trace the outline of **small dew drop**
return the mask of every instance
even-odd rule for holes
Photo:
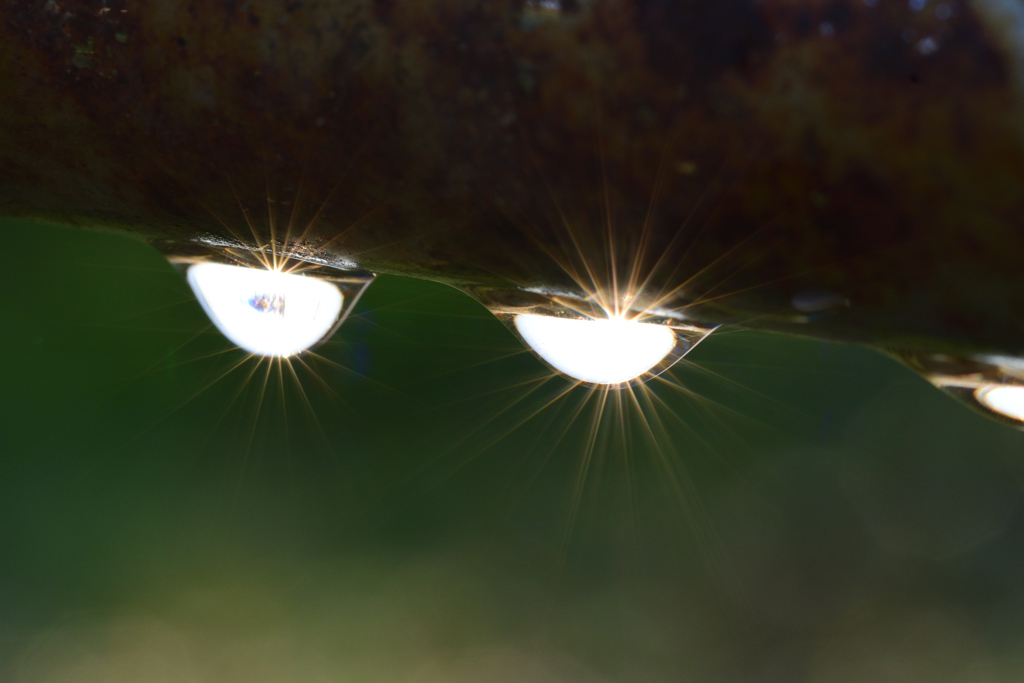
[[[911,11],[918,12],[924,9],[927,4],[927,0],[909,0],[909,7]]]
[[[208,316],[222,334],[242,349],[261,356],[286,357],[305,351],[325,339],[335,328],[341,317],[345,298],[339,288],[328,281],[296,274],[214,263],[199,263],[189,267],[185,277]]]
[[[719,327],[692,320],[681,311],[655,306],[636,297],[624,294],[611,298],[580,296],[578,292],[545,288],[497,288],[485,286],[469,286],[464,290],[488,309],[541,360],[558,373],[583,383],[616,387],[640,384],[668,370]]]
[[[552,367],[577,380],[597,384],[616,384],[628,382],[642,375],[666,358],[676,345],[676,334],[667,326],[632,321],[603,319],[579,320],[521,313],[515,317],[515,326],[525,342]]]
[[[895,356],[922,375],[935,386],[966,405],[999,422],[1020,429],[1024,429],[1024,358],[996,355],[982,355],[963,357],[938,353],[895,351]]]
[[[940,20],[948,20],[952,15],[952,9],[950,5],[945,3],[942,3],[937,6],[935,10],[935,16]]]
[[[834,34],[835,30],[833,25],[829,22],[822,22],[819,27],[820,34],[824,37],[830,37]]]
[[[1024,386],[992,384],[980,387],[974,391],[975,398],[982,404],[991,410],[999,414],[1012,419],[1024,422]]]

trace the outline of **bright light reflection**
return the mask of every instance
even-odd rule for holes
[[[596,384],[615,384],[629,381],[645,373],[665,358],[676,345],[676,336],[672,329],[661,325],[614,319],[579,320],[527,314],[515,316],[515,324],[526,343],[554,368],[575,379]]]
[[[1000,414],[1013,419],[1024,421],[1024,386],[1000,385],[988,385],[975,390],[975,396],[978,401],[990,409]]]
[[[187,272],[187,280],[214,325],[232,342],[246,351],[263,356],[285,357],[302,352],[323,339],[337,322],[343,305],[343,296],[339,289],[328,282],[304,276],[267,270],[211,263],[192,265]]]

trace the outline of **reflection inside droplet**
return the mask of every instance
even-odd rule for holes
[[[1024,386],[1006,385],[997,385],[993,384],[977,388],[974,393],[977,400],[991,410],[1009,418],[1024,422]]]
[[[333,331],[340,319],[345,298],[339,288],[328,281],[295,274],[215,263],[198,263],[187,268],[187,281],[214,325],[231,341],[246,351],[263,356],[287,357],[302,352],[323,340]]]
[[[666,326],[619,319],[570,319],[531,314],[515,315],[514,323],[523,340],[551,366],[574,379],[597,384],[616,384],[630,381],[642,375],[665,359],[676,345],[676,336],[673,330]]]

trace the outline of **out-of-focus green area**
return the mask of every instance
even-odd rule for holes
[[[1019,681],[1024,674],[1024,517],[1017,503],[1024,483],[1024,435],[974,415],[898,365],[869,350],[742,331],[717,333],[673,373],[678,386],[654,382],[638,411],[576,390],[549,405],[567,386],[520,349],[508,330],[470,299],[439,284],[379,277],[334,340],[290,368],[247,360],[212,328],[181,277],[145,244],[107,235],[6,220],[0,227],[6,249],[0,331],[0,682],[212,681],[821,681]]]

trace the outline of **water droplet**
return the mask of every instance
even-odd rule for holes
[[[520,340],[546,364],[556,371],[580,382],[601,385],[624,385],[646,381],[670,368],[712,332],[716,327],[693,324],[664,312],[637,315],[635,310],[619,315],[610,315],[599,307],[586,301],[571,299],[564,294],[547,295],[517,290],[478,289],[469,291],[503,321]]]
[[[193,292],[211,321],[223,335],[240,348],[259,356],[286,357],[303,352],[329,339],[340,326],[375,275],[364,271],[346,271],[279,258],[277,268],[272,268],[260,253],[237,249],[215,249],[193,244],[160,243],[155,244],[184,275]]]
[[[550,365],[564,374],[584,382],[599,384],[616,384],[630,381],[644,374],[664,359],[676,345],[676,337],[672,329],[664,326],[618,319],[588,320],[552,317],[530,314],[519,314],[514,317],[514,325],[524,341]]]
[[[1024,423],[1024,386],[991,384],[975,389],[974,394],[976,399],[985,407],[1003,416],[1019,421]]]
[[[1024,430],[1024,359],[1006,356],[991,356],[983,355],[963,357],[937,353],[911,352],[895,352],[896,357],[924,376],[934,385],[968,406],[997,421]]]

